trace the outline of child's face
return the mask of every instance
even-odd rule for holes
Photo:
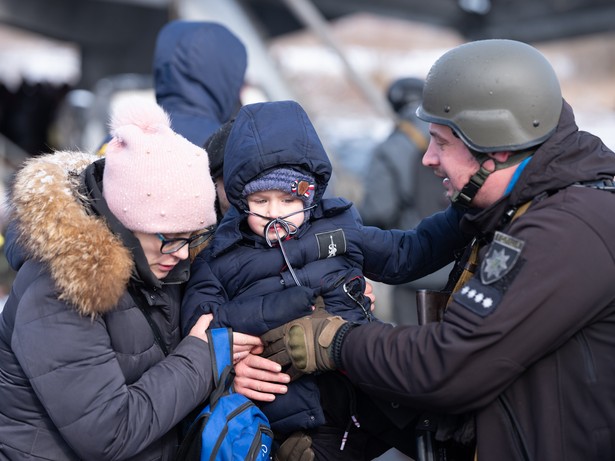
[[[256,213],[267,218],[266,219],[253,215],[248,215],[248,224],[251,230],[256,234],[266,237],[264,234],[266,225],[270,220],[296,213],[284,219],[298,228],[303,223],[305,214],[299,211],[304,210],[304,203],[300,198],[278,190],[270,190],[257,192],[250,195],[246,198],[248,205],[249,211]],[[273,241],[277,240],[274,225],[269,228],[269,238]],[[277,228],[280,238],[284,238],[287,232],[278,224]]]

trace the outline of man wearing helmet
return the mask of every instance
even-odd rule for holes
[[[315,315],[287,323],[280,338],[295,366],[306,372],[339,368],[364,391],[397,400],[413,409],[451,415],[466,415],[464,427],[437,427],[436,440],[454,432],[474,439],[473,455],[479,460],[615,460],[615,222],[615,155],[595,136],[578,130],[571,107],[562,99],[558,79],[548,61],[534,47],[512,40],[484,40],[461,45],[444,54],[433,66],[426,79],[424,99],[416,114],[430,123],[431,142],[422,162],[443,179],[450,200],[473,208],[461,223],[476,232],[476,242],[460,262],[462,270],[452,272],[451,295],[441,321],[420,326],[362,325],[357,327],[338,318]]]

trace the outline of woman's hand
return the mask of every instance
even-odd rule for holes
[[[234,381],[233,387],[235,391],[251,399],[259,401],[269,402],[275,399],[276,394],[283,394],[287,392],[287,387],[285,384],[290,382],[290,376],[281,372],[281,366],[277,363],[263,357],[249,353],[249,354],[235,364],[236,375]]]

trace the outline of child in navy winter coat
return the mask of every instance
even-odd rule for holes
[[[354,322],[376,321],[370,309],[370,300],[364,294],[365,278],[394,284],[407,282],[430,273],[453,260],[455,251],[467,244],[469,237],[459,230],[460,212],[452,207],[425,220],[413,231],[385,230],[364,226],[352,203],[342,198],[323,198],[332,170],[331,163],[307,115],[297,103],[290,101],[250,104],[240,110],[226,139],[224,166],[225,191],[232,207],[222,220],[209,247],[196,257],[182,307],[183,330],[187,331],[201,314],[214,313],[213,327],[227,326],[238,332],[260,335],[297,317],[310,314],[316,296],[322,296],[327,311]],[[405,418],[399,419],[390,402],[376,401],[353,388],[340,372],[304,376],[290,383],[287,393],[262,406],[280,442],[297,430],[310,436],[315,459],[372,459],[394,445],[402,449],[407,442],[400,429],[411,422]],[[384,428],[398,434],[392,439],[386,435]],[[348,441],[340,451],[343,438]]]

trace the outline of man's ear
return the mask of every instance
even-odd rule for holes
[[[487,155],[494,160],[499,163],[506,162],[510,157],[514,153],[511,151],[502,151],[498,152],[488,153]]]

